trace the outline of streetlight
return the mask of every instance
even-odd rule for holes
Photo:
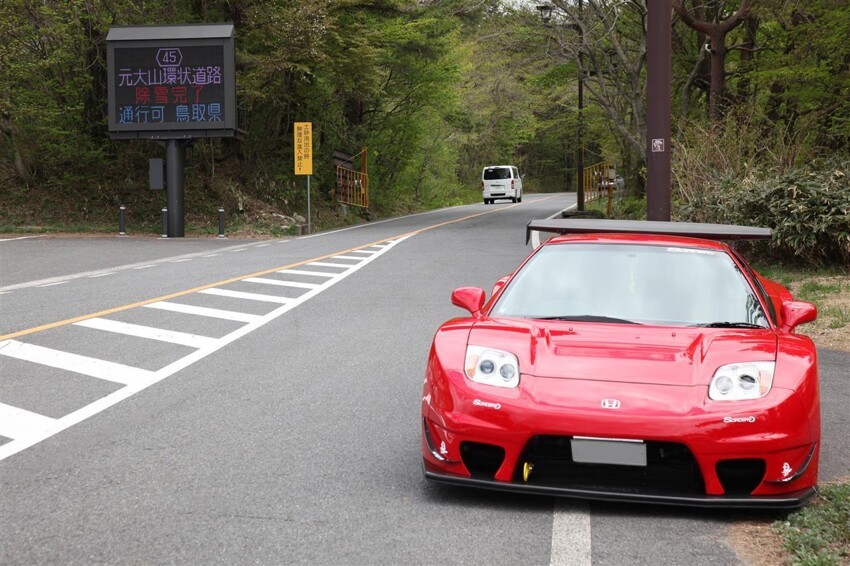
[[[535,7],[540,13],[541,18],[544,23],[547,24],[550,22],[552,14],[553,9],[551,5],[539,5]]]
[[[575,24],[569,27],[578,31],[580,38],[580,43],[578,53],[579,66],[578,73],[578,109],[577,142],[577,210],[584,211],[584,172],[583,149],[583,137],[582,133],[583,127],[583,64],[582,49],[584,41],[583,31],[580,25]],[[544,25],[551,21],[553,8],[550,4],[536,6]],[[579,18],[581,18],[583,5],[583,0],[578,0],[578,10]]]

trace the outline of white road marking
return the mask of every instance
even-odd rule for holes
[[[218,253],[213,253],[215,254],[210,254],[204,255],[201,257],[207,258],[220,256],[222,254]]]
[[[255,247],[259,248],[267,247],[272,244],[260,244]]]
[[[208,317],[213,318],[251,323],[261,319],[261,316],[238,312],[182,304],[164,301],[160,301],[142,306],[156,309]]]
[[[193,260],[190,258],[185,258],[187,259],[182,259],[172,260],[171,263],[178,263],[187,262]]]
[[[591,562],[591,532],[590,513],[586,506],[556,498],[554,506],[554,514],[553,518],[550,561],[550,566],[589,566]]]
[[[277,318],[329,288],[332,285],[322,285],[306,292],[290,303],[282,305],[263,316],[259,316],[178,304],[162,301],[145,305],[145,307],[234,320],[244,320],[248,323],[208,345],[154,372],[147,372],[152,377],[128,385],[55,421],[55,425],[48,430],[42,430],[25,438],[15,439],[0,446],[0,461],[91,417],[142,390],[178,372]],[[335,283],[354,273],[381,255],[379,254],[368,258],[344,272],[336,275]],[[0,341],[0,352],[5,351],[15,340]],[[395,243],[401,242],[409,236],[396,239]],[[384,251],[388,251],[393,246],[387,246]]]
[[[230,250],[229,254],[230,253],[237,253],[246,251],[246,248],[242,248],[238,249]]]
[[[306,265],[324,267],[342,268],[346,269],[350,268],[355,264],[343,264],[327,262],[311,262]]]
[[[155,267],[155,264],[147,264],[149,265],[145,265],[131,268],[134,270],[139,270],[146,269],[150,268]]]
[[[0,239],[0,242],[7,241],[11,241],[29,239],[44,237],[46,236],[44,235],[34,235],[32,236],[25,236],[10,238]]]
[[[105,272],[107,273],[102,273],[94,275],[89,276],[89,278],[96,278],[108,276],[113,275],[116,273],[114,272]]]
[[[0,403],[0,435],[10,439],[24,438],[28,436],[37,435],[52,428],[57,423],[55,419],[12,406]]]
[[[351,260],[357,261],[361,261],[365,258],[355,256],[339,255],[337,256],[333,256],[332,259]]]
[[[255,277],[253,277],[242,280],[247,282],[264,284],[305,289],[312,289],[318,287],[318,284],[305,283],[281,280]]]
[[[236,291],[216,288],[209,288],[198,292],[204,294],[249,300],[282,304],[291,303],[292,299],[285,297]]]
[[[65,284],[69,282],[66,280],[62,280],[64,281],[61,281],[40,285],[37,287],[47,287]]]
[[[197,348],[209,347],[215,344],[217,339],[198,335],[133,324],[102,318],[93,318],[75,323],[75,325],[89,328],[160,341]]]
[[[126,385],[136,382],[144,382],[150,380],[153,375],[151,371],[86,356],[79,355],[13,340],[8,340],[0,343],[0,354],[17,359],[36,363]]]
[[[334,273],[318,272],[293,269],[285,269],[276,272],[278,273],[285,274],[291,274],[321,277],[332,278],[336,277],[340,274]]]
[[[354,250],[350,252],[348,252],[353,254],[355,253],[357,254],[372,255],[378,252],[377,251],[365,250]]]

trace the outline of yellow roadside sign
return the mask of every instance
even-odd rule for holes
[[[294,125],[294,151],[295,175],[313,175],[312,160],[312,122],[296,122]]]

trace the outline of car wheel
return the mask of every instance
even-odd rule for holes
[[[485,197],[484,202],[484,204],[487,205],[491,204],[490,203],[490,199],[486,199]]]
[[[522,192],[520,192],[519,195],[516,200],[518,202],[522,202]]]

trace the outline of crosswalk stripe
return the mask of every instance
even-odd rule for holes
[[[29,436],[42,434],[55,426],[56,420],[52,418],[8,405],[0,403],[0,435],[13,440]]]
[[[256,277],[252,277],[244,280],[244,281],[248,282],[280,286],[304,289],[313,289],[318,287],[321,285],[315,284],[289,281]]]
[[[334,256],[330,259],[352,260],[359,261],[361,261],[365,258],[361,257],[344,255],[337,255],[339,256]]]
[[[260,320],[262,316],[226,310],[174,303],[166,301],[158,301],[158,302],[143,305],[144,307],[168,311],[228,320],[250,323]]]
[[[0,354],[21,360],[40,364],[97,378],[127,385],[133,384],[150,379],[154,376],[154,372],[130,366],[35,345],[10,340],[5,343],[0,343]]]
[[[344,268],[350,268],[355,266],[352,264],[343,264],[327,262],[312,262],[307,264],[311,266],[327,267]]]
[[[75,323],[74,325],[121,334],[171,343],[196,348],[201,348],[214,345],[218,341],[214,338],[140,325],[132,324],[101,318],[94,318]]]
[[[290,274],[320,277],[331,278],[335,277],[339,274],[333,273],[319,272],[302,270],[292,269],[285,269],[276,272],[278,273],[285,274]]]
[[[198,292],[204,294],[236,298],[247,300],[284,304],[292,302],[292,299],[285,297],[236,291],[214,288],[202,290]]]

